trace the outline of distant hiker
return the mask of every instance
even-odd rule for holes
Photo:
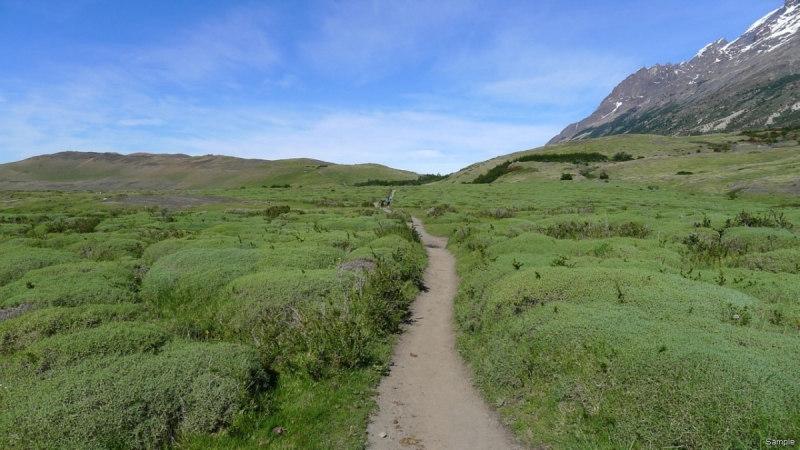
[[[386,202],[386,206],[390,206],[391,202],[391,198],[387,198],[385,202]]]
[[[382,199],[380,203],[381,208],[385,207],[386,206],[385,202],[386,201]]]

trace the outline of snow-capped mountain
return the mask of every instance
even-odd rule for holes
[[[800,0],[787,0],[784,6],[770,13],[754,24],[741,36],[732,42],[721,39],[704,47],[687,63],[660,65],[641,69],[618,85],[591,116],[565,129],[549,143],[627,133],[648,133],[670,135],[679,135],[794,125],[800,125]]]

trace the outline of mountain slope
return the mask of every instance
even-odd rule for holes
[[[43,155],[12,163],[0,165],[0,189],[60,189],[64,190],[77,189],[107,190],[128,189],[180,189],[250,187],[291,184],[308,185],[348,185],[373,179],[405,180],[417,178],[417,174],[375,164],[341,165],[310,159],[295,159],[271,161],[210,155],[196,157],[180,154],[152,154],[140,153],[125,155],[114,153],[63,152],[50,155]]]
[[[800,37],[800,0],[787,0],[784,6],[770,13],[755,23],[741,36],[732,42],[721,39],[702,48],[692,60],[675,65],[670,64],[641,69],[617,86],[592,115],[565,129],[549,143],[628,133],[647,133],[667,135],[684,135],[726,131],[737,131],[775,126],[800,126]]]
[[[565,190],[578,183],[604,183],[600,177],[604,172],[611,182],[627,182],[648,186],[661,186],[717,194],[739,192],[754,194],[774,193],[796,195],[800,194],[800,146],[797,142],[800,132],[792,132],[775,142],[732,133],[688,137],[673,137],[629,134],[571,141],[502,156],[474,164],[450,175],[442,184],[472,183],[478,177],[507,162],[512,162],[492,184],[530,182],[558,182],[564,173],[573,175],[573,181],[563,181]],[[521,157],[537,154],[585,154],[596,152],[606,156],[610,161],[581,164],[565,162],[519,162]],[[632,157],[615,161],[613,155],[624,152]]]

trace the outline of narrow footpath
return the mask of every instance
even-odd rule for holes
[[[370,449],[377,450],[494,450],[519,449],[510,433],[501,426],[497,416],[485,403],[482,397],[473,386],[470,374],[455,348],[455,333],[453,327],[453,302],[458,286],[454,256],[446,249],[447,239],[428,235],[419,219],[413,218],[414,224],[421,234],[428,251],[429,263],[424,275],[424,283],[428,290],[420,294],[413,305],[410,323],[397,346],[390,375],[384,378],[379,387],[378,405],[379,409],[371,419],[368,429]]]

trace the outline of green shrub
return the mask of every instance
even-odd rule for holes
[[[573,221],[563,221],[544,227],[539,227],[538,232],[557,239],[594,239],[612,237],[627,237],[643,239],[649,236],[651,232],[648,226],[637,222],[625,222],[616,224],[583,222]]]
[[[28,272],[19,280],[0,287],[0,306],[12,306],[26,303],[38,306],[74,306],[88,304],[131,302],[136,300],[137,283],[132,268],[126,268],[114,263],[101,263],[82,262],[78,263],[56,265]]]
[[[619,152],[615,154],[614,154],[611,161],[618,162],[631,161],[635,159],[633,156],[625,152]]]
[[[125,257],[136,259],[141,258],[146,246],[142,241],[130,239],[121,239],[118,238],[99,241],[95,240],[82,241],[67,248],[77,253],[86,258],[101,261],[111,261],[118,260]]]
[[[277,369],[305,373],[317,378],[330,376],[344,369],[371,366],[379,361],[383,343],[388,335],[397,331],[401,318],[407,313],[410,303],[416,295],[424,264],[424,255],[420,244],[407,251],[396,249],[386,258],[379,258],[375,270],[371,273],[353,274],[345,271],[323,270],[294,271],[276,270],[249,275],[235,280],[226,288],[226,298],[219,321],[240,341],[252,344],[261,352],[262,359]]]
[[[204,303],[215,297],[220,289],[236,278],[255,270],[259,260],[259,253],[251,250],[227,249],[218,250],[200,249],[189,249],[159,259],[145,276],[142,285],[142,295],[144,299],[161,306],[177,307],[184,305],[195,305]]]
[[[800,274],[800,258],[798,258],[798,251],[793,249],[781,249],[770,252],[749,254],[731,264],[736,267],[742,267],[756,271],[766,271],[776,273]]]
[[[149,316],[148,310],[142,304],[121,304],[117,305],[88,305],[71,308],[53,307],[31,311],[21,316],[0,323],[0,355],[10,355],[23,350],[33,344],[56,334],[67,335],[96,327],[106,323],[127,322],[143,319]]]
[[[91,358],[114,356],[120,356],[137,353],[153,352],[161,348],[169,341],[170,337],[158,327],[150,324],[133,322],[112,322],[75,333],[63,335],[59,334],[36,342],[26,348],[24,354],[19,356],[13,365],[20,367],[32,374],[40,374],[53,369],[77,364],[86,359]]]
[[[421,236],[414,226],[409,227],[404,222],[396,223],[398,222],[386,223],[382,222],[377,229],[374,230],[376,236],[380,238],[391,235],[397,235],[411,242],[421,243]]]
[[[562,173],[560,179],[562,181],[574,180],[572,174],[566,173]]]
[[[372,186],[417,186],[447,179],[450,175],[443,175],[426,174],[420,175],[417,179],[407,180],[385,180],[371,179],[365,182],[358,182],[353,185],[357,187]]]
[[[276,246],[275,250],[258,250],[258,268],[262,269],[271,268],[283,268],[288,267],[293,268],[310,270],[317,269],[326,269],[334,267],[346,254],[344,250],[333,246],[305,245],[301,244],[296,244]]]
[[[49,371],[45,378],[29,377],[10,381],[11,388],[0,393],[0,400],[6,406],[0,413],[0,447],[11,449],[35,449],[56,448],[67,449],[112,448],[149,449],[170,447],[181,434],[218,432],[233,424],[238,411],[248,409],[251,397],[265,385],[267,378],[255,352],[245,347],[231,344],[172,344],[156,355],[146,353],[115,357],[91,359],[77,365]]]
[[[69,231],[77,233],[93,233],[95,229],[103,220],[101,217],[77,217],[69,220],[59,219],[45,224],[45,231],[48,233],[63,233]]]
[[[339,337],[331,335],[330,324],[324,322],[340,322],[350,319],[351,298],[357,294],[352,276],[345,276],[332,269],[302,271],[285,269],[257,273],[236,279],[226,288],[227,296],[220,320],[241,340],[254,345],[258,348],[264,361],[277,368],[307,371],[318,375],[324,370],[337,371],[340,363],[350,366],[360,363],[360,356],[324,355],[325,350],[347,350],[324,346],[327,340]],[[355,340],[347,348],[364,349]],[[326,368],[322,367],[326,363],[335,364]]]
[[[483,174],[475,178],[472,182],[472,184],[489,184],[496,180],[508,172],[508,168],[512,163],[512,161],[506,161],[503,163],[499,164],[492,168],[485,174]]]
[[[464,290],[478,288],[473,282],[463,286],[457,302],[457,319],[462,332],[459,343],[473,365],[479,385],[486,389],[491,402],[503,398],[505,413],[524,418],[536,413],[538,420],[521,422],[537,437],[529,444],[552,444],[559,448],[616,448],[622,445],[679,442],[689,448],[727,448],[742,442],[748,447],[758,447],[762,435],[794,435],[800,432],[800,415],[794,405],[800,398],[800,387],[793,374],[800,370],[800,361],[785,356],[800,351],[799,342],[775,328],[776,314],[766,304],[733,290],[641,270],[540,268],[535,271],[513,271],[499,281],[484,280],[490,288],[481,296]],[[720,427],[730,430],[730,434],[719,434]],[[537,391],[541,396],[525,395]],[[749,323],[742,322],[746,312]]]
[[[28,271],[58,264],[71,263],[82,260],[77,255],[70,253],[55,250],[35,248],[23,248],[17,250],[7,251],[0,254],[0,286],[3,286],[22,277]]]
[[[787,219],[783,213],[779,213],[774,211],[766,213],[762,216],[757,215],[743,210],[742,212],[738,213],[734,219],[728,219],[726,222],[726,227],[751,227],[774,228],[780,228],[790,230],[793,228],[793,224]]]
[[[588,153],[584,152],[577,152],[575,153],[547,154],[548,153],[534,153],[520,157],[514,160],[516,162],[546,162],[561,163],[586,164],[592,162],[605,162],[609,160],[605,155],[595,152]]]

